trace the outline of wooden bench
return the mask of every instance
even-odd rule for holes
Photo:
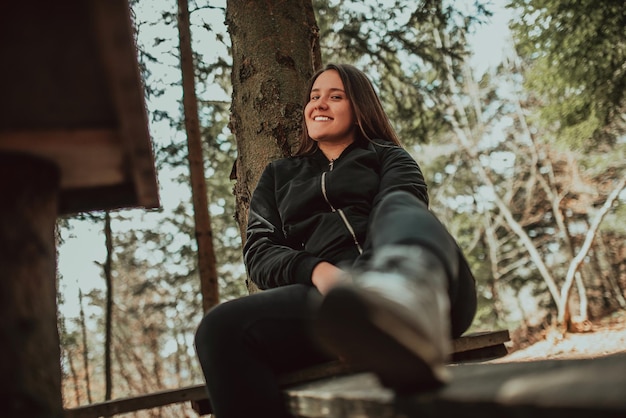
[[[149,394],[97,403],[65,410],[65,418],[94,418],[154,408],[176,403],[191,402],[192,408],[200,415],[211,414],[211,407],[204,384],[177,389],[161,391]],[[504,356],[508,353],[505,343],[511,340],[508,330],[472,333],[453,340],[453,353],[451,363],[463,363],[475,361],[484,361]],[[325,378],[363,372],[345,363],[336,361],[286,374],[279,377],[280,385],[285,388],[304,383]]]

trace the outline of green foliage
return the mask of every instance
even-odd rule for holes
[[[564,0],[514,0],[509,3],[520,15],[520,19],[512,22],[511,27],[516,37],[519,53],[529,63],[528,86],[543,102],[541,108],[543,118],[547,125],[556,127],[564,141],[575,147],[590,148],[602,142],[612,143],[616,137],[625,132],[623,121],[620,116],[624,111],[626,88],[626,10],[623,0],[583,0],[575,2]]]

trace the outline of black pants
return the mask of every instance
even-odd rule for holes
[[[257,293],[220,304],[207,313],[197,330],[195,342],[197,354],[205,377],[209,398],[217,418],[249,418],[257,415],[277,418],[288,417],[284,401],[276,379],[276,374],[331,360],[316,344],[312,334],[311,325],[319,295],[315,288],[304,285],[290,285]],[[372,216],[369,250],[365,253],[375,254],[377,249],[387,245],[420,245],[426,247],[439,256],[448,270],[449,280],[448,286],[451,302],[451,325],[453,337],[461,335],[470,325],[476,311],[476,297],[474,279],[457,244],[444,227],[420,200],[404,192],[396,192],[387,196]]]

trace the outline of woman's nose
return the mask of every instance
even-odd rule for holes
[[[321,109],[327,109],[327,104],[326,99],[322,98],[320,98],[316,103],[316,108]]]

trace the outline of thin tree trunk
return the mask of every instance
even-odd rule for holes
[[[587,324],[589,316],[588,313],[588,304],[587,290],[583,280],[583,276],[581,271],[577,271],[575,274],[575,281],[578,292],[579,310],[579,314],[576,318],[576,322],[583,324]],[[573,318],[573,314],[569,317]]]
[[[78,291],[79,305],[80,308],[79,313],[81,333],[83,349],[82,351],[83,367],[85,371],[85,382],[86,388],[87,400],[89,404],[93,403],[93,400],[91,392],[91,387],[89,367],[90,367],[89,360],[89,354],[87,338],[87,331],[86,322],[83,305],[83,298],[82,291],[79,287]]]
[[[112,266],[112,253],[113,249],[112,240],[111,222],[110,211],[105,211],[105,225],[104,229],[105,235],[106,257],[103,267],[106,285],[106,301],[105,324],[105,356],[104,360],[105,368],[105,400],[112,400],[112,373],[111,369],[112,325],[113,295]]]
[[[184,356],[186,356],[185,349],[184,345],[182,345],[179,339],[179,334],[178,330],[174,330],[174,337],[176,344],[176,355],[174,361],[174,370],[177,382],[177,386],[180,387],[183,385],[181,371],[182,373],[182,364]]]
[[[116,343],[115,349],[116,363],[120,365],[120,372],[126,379],[130,387],[135,389],[138,393],[149,393],[153,388],[153,373],[149,371],[144,363],[149,361],[146,355],[142,356],[136,352],[139,347],[148,347],[147,342],[139,338],[128,338],[127,332],[138,333],[143,337],[146,327],[144,324],[138,324],[138,326],[132,330],[123,330],[117,329],[118,334],[115,339]]]
[[[502,277],[498,269],[498,250],[497,239],[489,216],[485,215],[483,219],[486,243],[489,254],[490,267],[492,275],[492,280],[488,283],[492,293],[491,297],[494,304],[495,320],[500,321],[504,313],[498,287],[501,276]]]
[[[76,368],[74,364],[74,357],[72,352],[66,349],[65,351],[68,364],[69,364],[71,380],[74,387],[74,401],[77,406],[81,404],[80,395],[80,391],[79,387],[80,387],[77,373]]]
[[[160,347],[159,342],[159,332],[156,326],[152,325],[148,328],[148,342],[149,346],[153,359],[153,363],[152,372],[157,389],[157,390],[161,390],[163,388],[162,379],[162,371],[161,356],[159,352]]]
[[[195,79],[188,6],[187,0],[178,0],[178,22],[180,55],[183,91],[183,102],[188,148],[188,157],[193,201],[196,239],[198,247],[198,264],[203,304],[203,308],[205,312],[219,303],[219,292],[215,252],[213,242],[213,237],[204,167],[203,151],[198,114],[197,97],[195,91]]]
[[[126,363],[127,358],[122,358],[122,352],[126,351],[127,347],[118,347],[114,350],[114,354],[116,362],[119,366],[119,374],[124,380],[126,384],[128,392],[132,392],[147,393],[142,388],[137,385],[137,380],[133,378],[130,372],[129,367],[123,367]],[[143,379],[139,381],[143,383]]]

